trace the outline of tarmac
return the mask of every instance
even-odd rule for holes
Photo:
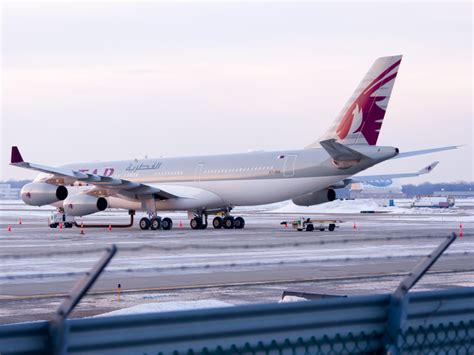
[[[50,318],[76,281],[96,263],[105,248],[115,243],[118,252],[92,289],[76,308],[71,317],[90,316],[150,302],[160,302],[202,300],[215,300],[233,304],[244,304],[262,302],[278,302],[284,290],[324,293],[336,295],[354,295],[391,292],[419,261],[439,245],[443,239],[454,232],[459,234],[462,223],[463,236],[457,239],[414,289],[421,290],[474,286],[474,209],[467,207],[452,213],[418,214],[322,214],[307,216],[318,219],[337,219],[343,221],[334,232],[299,232],[290,227],[281,226],[280,221],[295,219],[297,215],[281,214],[255,210],[245,210],[240,214],[246,218],[246,228],[242,230],[191,230],[185,214],[170,214],[174,221],[174,229],[170,231],[140,231],[137,221],[130,229],[84,228],[85,234],[80,234],[80,229],[50,229],[46,222],[48,211],[28,208],[17,204],[1,204],[0,209],[0,324]],[[127,220],[127,213],[113,211],[86,221],[110,223]],[[117,284],[121,284],[120,297],[117,291]]]

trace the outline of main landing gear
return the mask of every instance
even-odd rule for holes
[[[229,229],[243,229],[245,226],[245,222],[244,218],[240,217],[241,216],[235,217],[229,215],[223,217],[217,216],[214,218],[212,223],[214,228],[217,229],[222,229],[220,228]]]
[[[206,229],[208,225],[208,215],[205,213],[199,213],[201,214],[197,214],[190,220],[190,224],[191,228],[195,230],[200,229]]]
[[[171,230],[173,226],[173,222],[169,217],[164,218],[154,215],[148,215],[150,216],[141,218],[139,222],[139,226],[141,230]],[[227,214],[220,216],[216,216],[212,221],[212,226],[216,229],[243,229],[245,226],[245,220],[241,216],[236,217],[229,215],[227,210]],[[208,228],[208,214],[204,212],[189,211],[190,226],[193,230],[204,229]]]
[[[143,230],[149,230],[147,229],[156,230],[162,229],[165,230],[171,230],[173,226],[173,222],[172,219],[168,218],[169,217],[162,218],[158,216],[151,216],[151,218],[145,217],[141,218],[139,222],[140,229]]]
[[[216,229],[240,229],[244,228],[245,224],[245,220],[241,217],[235,217],[227,214],[223,216],[216,216],[212,221],[212,226]],[[192,229],[206,229],[208,226],[208,217],[207,213],[201,212],[203,213],[194,213],[194,217],[190,221],[190,225]]]

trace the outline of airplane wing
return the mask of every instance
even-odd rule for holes
[[[439,161],[435,161],[422,169],[416,172],[411,173],[389,174],[378,175],[364,176],[357,176],[352,177],[348,183],[364,183],[379,186],[377,185],[381,185],[385,186],[390,185],[393,179],[412,177],[414,177],[425,174],[430,173],[439,163]]]
[[[51,174],[57,177],[63,177],[93,185],[97,188],[91,190],[92,195],[96,189],[109,190],[109,194],[119,193],[129,195],[148,195],[152,194],[161,199],[167,199],[180,197],[155,187],[144,184],[122,179],[110,177],[67,169],[45,166],[24,161],[17,146],[13,146],[11,153],[11,161],[10,165]]]

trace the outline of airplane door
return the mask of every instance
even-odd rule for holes
[[[283,176],[286,177],[293,177],[294,175],[295,166],[297,155],[286,155],[284,159],[283,172]]]
[[[200,181],[201,179],[202,174],[204,166],[204,163],[198,163],[196,167],[194,177],[194,181]]]

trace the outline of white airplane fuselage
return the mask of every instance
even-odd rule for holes
[[[109,207],[139,210],[181,210],[203,210],[273,203],[290,199],[329,187],[367,168],[396,155],[398,150],[392,147],[364,146],[357,145],[352,147],[361,152],[367,157],[345,169],[338,168],[329,154],[321,148],[285,151],[257,152],[238,154],[151,159],[141,160],[74,164],[60,167],[95,174],[141,183],[158,188],[185,198],[156,199],[136,198],[132,195],[122,194],[107,197]],[[92,187],[76,182],[72,186],[68,186],[69,194],[74,195]],[[48,174],[41,174],[35,181],[47,181],[52,177]],[[98,196],[100,196],[100,187],[96,187]],[[62,200],[54,205],[60,207]]]

